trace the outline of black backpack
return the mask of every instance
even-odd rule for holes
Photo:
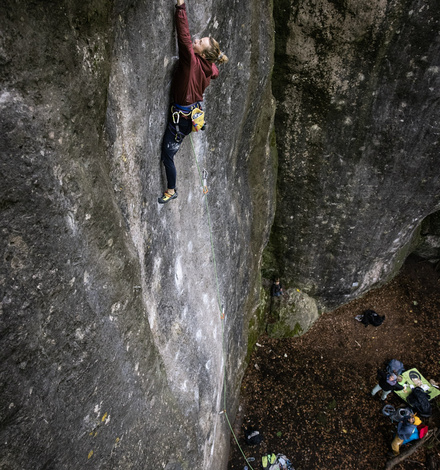
[[[263,437],[261,433],[257,430],[253,428],[249,428],[244,431],[246,444],[251,445],[251,446],[260,444],[263,439]]]
[[[411,394],[407,397],[407,401],[410,406],[417,412],[420,417],[429,418],[432,413],[432,407],[429,401],[429,394],[425,392],[422,388],[418,387],[413,389]]]
[[[368,324],[372,324],[374,326],[380,326],[383,322],[385,318],[385,316],[380,316],[373,310],[366,310],[363,315],[361,321],[367,328]]]

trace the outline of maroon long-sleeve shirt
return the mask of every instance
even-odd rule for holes
[[[216,79],[219,73],[217,66],[194,52],[188,22],[186,11],[186,4],[179,5],[181,6],[176,5],[175,20],[178,38],[179,56],[178,66],[172,81],[172,93],[174,103],[184,106],[203,100],[203,94],[206,88],[210,83],[211,79]]]

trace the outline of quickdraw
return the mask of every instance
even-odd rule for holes
[[[174,111],[175,107],[171,105],[172,120],[176,131],[175,136],[175,138],[176,142],[180,143],[183,139],[182,135],[180,132],[179,124],[180,118],[180,114],[182,114],[186,116],[183,112],[179,111]]]
[[[208,193],[207,180],[208,173],[206,169],[203,169],[203,194],[207,194]]]

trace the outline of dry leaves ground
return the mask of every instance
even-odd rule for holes
[[[357,300],[321,317],[308,333],[298,338],[277,340],[264,336],[259,339],[242,384],[240,407],[235,426],[238,439],[247,457],[255,457],[252,468],[261,469],[261,456],[268,452],[283,453],[290,459],[296,470],[350,470],[375,470],[384,468],[396,427],[381,411],[385,403],[399,407],[405,403],[393,393],[382,403],[379,394],[373,398],[370,391],[376,383],[376,371],[392,358],[400,359],[407,369],[416,366],[425,378],[440,381],[440,275],[430,263],[412,259],[405,264],[398,276],[385,287],[375,290]],[[395,469],[408,470],[438,467],[440,444],[431,449],[422,449]],[[365,326],[353,318],[367,309],[371,309],[387,317],[381,327]],[[245,445],[243,427],[256,427],[263,434],[264,440],[260,445],[252,447]],[[229,469],[243,469],[246,462],[232,439]],[[422,421],[432,427],[440,427],[440,397],[432,401],[434,413],[430,419]]]

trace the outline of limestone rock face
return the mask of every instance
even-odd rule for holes
[[[296,289],[286,289],[284,296],[271,299],[270,312],[266,330],[269,335],[276,338],[280,338],[300,336],[306,332],[319,317],[319,313],[317,303],[309,296]]]
[[[438,32],[440,5],[436,0],[356,1],[305,0],[293,3],[277,0],[274,6],[276,29],[276,64],[273,76],[273,90],[277,100],[276,128],[279,151],[278,194],[277,212],[270,243],[267,266],[277,270],[286,285],[298,287],[316,299],[321,308],[330,308],[343,304],[390,278],[398,269],[417,241],[422,220],[440,208],[439,138],[440,132],[440,45]]]
[[[433,215],[440,210],[439,141],[439,5],[437,0],[274,1],[276,54],[270,1],[254,2],[187,0],[192,35],[214,36],[230,59],[205,94],[207,131],[187,137],[176,157],[178,198],[163,207],[156,203],[166,184],[159,151],[169,108],[169,87],[178,56],[173,20],[174,1],[144,0],[39,1],[5,0],[0,4],[0,231],[0,323],[2,359],[0,369],[0,467],[13,470],[64,469],[226,469],[229,440],[228,419],[233,420],[245,361],[263,325],[269,299],[264,287],[270,274],[278,271],[287,292],[277,307],[278,323],[271,334],[295,335],[307,330],[322,309],[340,305],[390,277],[417,244],[435,260],[439,232]],[[277,100],[277,140],[273,129],[275,108],[271,85]],[[273,227],[262,270],[263,251]],[[423,219],[432,221],[427,229],[420,226]]]
[[[228,455],[229,432],[224,414],[218,414],[226,408],[232,420],[247,349],[247,324],[260,299],[258,274],[274,211],[275,171],[272,132],[274,106],[270,86],[273,52],[270,2],[224,4],[219,1],[188,1],[191,32],[195,35],[213,34],[231,60],[205,94],[208,130],[187,139],[176,157],[179,198],[163,207],[156,200],[166,186],[159,153],[169,107],[169,86],[177,55],[173,18],[174,1],[84,1],[31,2],[6,0],[0,4],[0,150],[1,269],[0,273],[1,383],[0,467],[16,470],[93,468],[100,469],[225,469]],[[206,170],[209,193],[204,195],[198,169]]]

